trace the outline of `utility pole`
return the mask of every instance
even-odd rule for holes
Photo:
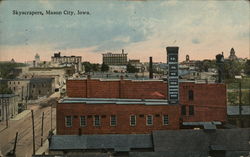
[[[240,123],[240,127],[242,127],[242,91],[241,87],[242,89],[241,84],[241,79],[239,82],[239,114],[240,118],[239,116]]]
[[[42,118],[41,131],[41,148],[43,145],[43,130],[44,116],[44,111],[42,114]]]
[[[35,135],[34,122],[34,117],[33,110],[31,110],[32,116],[31,114],[32,118],[32,126],[33,140],[33,155],[35,155]]]
[[[52,107],[53,103],[51,103],[51,133],[52,131]]]
[[[18,132],[16,132],[16,134],[14,146],[13,151],[13,155],[15,155],[16,147],[17,140],[18,136]]]
[[[5,106],[6,106],[6,127],[7,129],[9,125],[8,122],[8,107],[7,102]]]

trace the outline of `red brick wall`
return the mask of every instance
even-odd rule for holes
[[[143,99],[165,99],[167,96],[167,83],[162,81],[133,81],[129,80],[107,81],[93,80],[67,80],[67,93],[69,97],[78,97],[101,98],[125,98],[136,99],[134,98]],[[218,121],[225,122],[227,117],[226,104],[226,86],[223,84],[197,84],[193,82],[180,82],[180,102],[178,102],[182,105],[186,105],[187,111],[187,115],[182,116],[183,120],[189,122],[212,121]],[[188,91],[193,89],[194,95],[194,100],[188,100]],[[190,105],[194,106],[195,115],[189,115],[188,111]]]
[[[222,84],[202,84],[188,83],[184,82],[180,84],[180,104],[182,105],[186,105],[187,112],[187,116],[183,116],[183,121],[191,122],[212,121],[218,121],[225,122],[227,117],[226,100],[226,85]],[[188,92],[189,90],[193,90],[194,94],[194,98],[193,100],[189,100],[188,96]],[[190,105],[194,105],[194,111],[195,111],[194,115],[190,115],[188,114]]]
[[[82,134],[130,134],[137,133],[135,134],[149,133],[154,130],[179,129],[179,105],[169,106],[162,106],[164,105],[158,106],[133,105],[100,104],[57,104],[57,135],[72,134],[79,134],[79,128],[81,128]],[[101,119],[101,126],[97,127],[98,126],[93,126],[93,115],[105,115],[106,117]],[[65,127],[65,116],[73,116],[73,126],[70,128]],[[80,127],[80,120],[80,116],[91,116],[91,118],[87,118],[87,126],[85,127]],[[117,115],[117,126],[110,126],[110,115]],[[146,115],[153,115],[153,126],[147,126],[146,124]],[[130,126],[130,115],[136,115],[136,126]],[[169,125],[163,125],[162,118],[163,115],[169,115]],[[144,115],[144,117],[140,117],[139,115]],[[158,113],[159,117],[157,115]]]
[[[78,97],[99,98],[120,98],[141,99],[165,99],[166,97],[167,90],[166,89],[166,85],[167,84],[162,81],[134,81],[130,80],[110,81],[102,81],[94,79],[89,79],[85,80],[67,80],[66,84],[67,88],[67,96],[70,97]]]

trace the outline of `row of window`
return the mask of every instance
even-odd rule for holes
[[[193,114],[194,116],[194,106],[193,105],[185,106],[187,105],[182,105],[181,108],[181,115],[187,115],[187,109],[186,111],[187,106],[189,109],[188,112],[189,110],[188,115],[192,116]]]
[[[94,117],[93,115],[93,126],[101,126],[101,117],[103,117],[99,115],[95,115]],[[66,116],[65,119],[65,126],[68,127],[72,127],[73,123],[73,116]],[[117,124],[117,116],[115,115],[111,115],[110,118],[110,126],[116,126]],[[146,125],[148,126],[152,126],[153,124],[153,115],[147,115],[146,118]],[[80,126],[83,127],[87,126],[87,116],[80,116]],[[135,115],[131,115],[130,118],[130,126],[136,126],[137,122],[137,116]],[[169,120],[168,115],[163,115],[162,118],[162,123],[163,125],[167,125],[169,124]]]

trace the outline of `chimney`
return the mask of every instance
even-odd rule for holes
[[[124,49],[122,49],[122,54],[124,54]]]
[[[218,78],[217,82],[220,83],[222,83],[223,78],[224,64],[224,56],[222,54],[218,54],[217,56],[216,54],[216,61],[218,73]]]
[[[150,57],[149,60],[149,78],[152,79],[153,79],[153,64],[152,57]]]

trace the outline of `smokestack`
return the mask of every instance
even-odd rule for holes
[[[224,64],[224,56],[222,54],[218,54],[217,56],[216,54],[216,61],[218,73],[218,78],[217,82],[220,83],[222,82],[223,78]]]
[[[153,79],[153,64],[152,57],[150,57],[149,60],[149,78],[152,79]]]
[[[122,49],[122,54],[124,54],[124,49]]]

